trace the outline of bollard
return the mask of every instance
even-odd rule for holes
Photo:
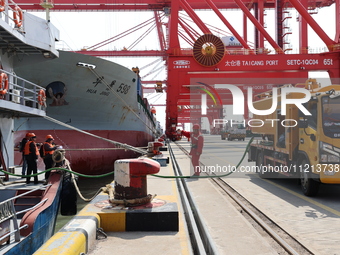
[[[153,153],[154,155],[158,155],[162,153],[159,151],[160,146],[161,147],[165,145],[161,142],[156,142],[158,141],[154,142],[153,143]]]
[[[123,199],[130,199],[143,198],[147,196],[147,180],[146,175],[158,173],[160,169],[160,165],[158,162],[148,158],[139,158],[137,159],[124,159],[115,161],[115,193],[114,198],[122,200]]]
[[[154,156],[155,155],[159,155],[163,153],[161,153],[159,148],[165,145],[163,143],[158,141],[153,141],[155,142],[149,142],[148,145],[148,151],[147,156],[150,157]]]
[[[148,146],[147,151],[149,153],[153,153],[153,151],[154,145],[153,147],[153,142],[148,142]]]

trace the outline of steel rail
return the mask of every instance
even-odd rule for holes
[[[298,252],[292,247],[282,238],[267,224],[258,216],[247,206],[233,194],[223,186],[229,185],[221,178],[217,178],[216,180],[214,179],[210,179],[214,182],[229,196],[250,216],[271,236],[278,244],[290,254],[295,255],[299,255],[300,253]]]
[[[243,196],[234,189],[221,178],[211,178],[211,181],[215,182],[220,188],[242,208],[242,210],[246,212],[253,220],[257,222],[262,229],[268,233],[283,249],[290,254],[295,255],[301,254],[298,252],[281,237],[266,223],[252,210],[247,206],[230,191],[225,187],[228,187],[240,196],[246,200]],[[258,209],[247,200],[253,207],[270,221],[280,228],[283,232],[291,238],[308,252],[311,254],[315,254],[283,229],[278,226],[277,224],[261,211]],[[189,154],[187,150],[178,144],[176,145],[187,155]],[[200,162],[200,165],[204,166],[205,165]],[[215,172],[211,174],[216,175]],[[208,173],[205,174],[209,175]]]
[[[186,222],[189,233],[193,251],[194,255],[201,255],[208,254],[214,255],[218,254],[211,237],[208,232],[200,214],[189,190],[187,186],[185,178],[176,178],[176,180],[180,196]],[[176,176],[183,176],[179,165],[175,157],[171,147],[170,143],[168,144],[169,150],[170,158],[173,165],[174,172]]]

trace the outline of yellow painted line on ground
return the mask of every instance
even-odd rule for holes
[[[263,179],[265,181],[287,192],[308,202],[321,208],[338,216],[340,216],[340,211],[338,211],[320,203],[306,196],[295,192],[282,186],[275,183],[269,180]]]
[[[164,200],[170,202],[176,203],[178,202],[177,197],[175,194],[173,195],[164,195],[158,196],[158,194],[155,198],[157,199],[158,197],[160,200]],[[173,181],[172,179],[171,181]]]

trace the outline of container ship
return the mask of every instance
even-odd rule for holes
[[[46,114],[48,118],[35,117],[25,118],[18,118],[15,122],[15,143],[19,142],[27,132],[35,132],[38,141],[43,142],[46,135],[53,135],[55,143],[65,149],[67,158],[71,163],[72,170],[84,174],[95,174],[106,173],[114,170],[114,161],[121,158],[127,158],[139,156],[138,152],[127,150],[110,142],[115,141],[135,147],[147,147],[148,142],[153,140],[157,134],[155,114],[151,113],[147,99],[143,98],[142,87],[137,67],[132,70],[105,59],[67,51],[59,51],[59,58],[50,59],[46,56],[37,55],[27,59],[18,59],[14,70],[16,74],[46,89],[46,101],[40,103],[46,104]],[[89,136],[80,131],[85,131],[95,136]]]

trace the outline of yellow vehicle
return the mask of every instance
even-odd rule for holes
[[[303,86],[311,92],[311,99],[303,105],[312,115],[304,115],[295,104],[286,104],[286,115],[281,115],[281,106],[278,105],[276,111],[268,115],[254,115],[253,119],[257,119],[263,126],[252,127],[252,133],[262,134],[262,139],[256,141],[251,144],[248,155],[248,161],[252,161],[256,162],[256,167],[261,178],[274,177],[278,175],[283,175],[300,179],[303,193],[308,196],[313,196],[317,195],[320,183],[331,184],[340,184],[340,85],[330,85],[322,88],[314,79],[309,79]],[[272,98],[267,96],[254,103],[254,108],[259,109],[270,109],[272,102]],[[302,98],[302,93],[294,93],[287,94],[287,98]],[[301,87],[301,83],[294,87]],[[280,94],[277,101],[281,101]]]

